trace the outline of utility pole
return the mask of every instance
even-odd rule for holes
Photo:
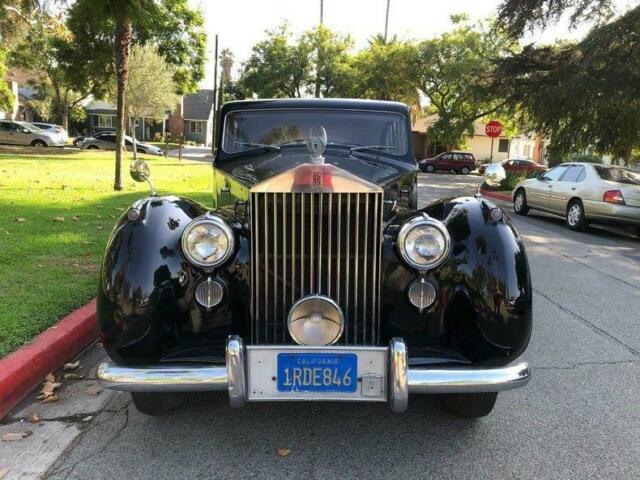
[[[323,9],[324,1],[322,0],[320,0],[320,23],[322,26],[323,22],[323,15],[324,7]]]
[[[385,43],[386,43],[388,35],[388,28],[389,16],[390,0],[387,0],[386,13],[385,24],[384,37]]]
[[[216,143],[217,127],[217,83],[218,67],[218,33],[215,36],[214,70],[213,101],[212,105],[213,111],[212,133],[212,137],[211,150],[212,156],[215,156]]]

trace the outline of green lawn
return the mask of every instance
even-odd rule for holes
[[[71,311],[95,297],[100,263],[108,236],[117,219],[134,201],[148,193],[147,185],[133,182],[128,174],[128,160],[123,166],[123,192],[113,192],[114,153],[45,149],[35,150],[0,146],[0,358],[15,349]],[[150,164],[153,179],[159,194],[174,193],[192,197],[208,206],[212,200],[212,170],[209,164],[142,155]]]

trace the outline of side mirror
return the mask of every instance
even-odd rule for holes
[[[488,186],[493,187],[500,187],[505,180],[507,175],[505,170],[503,166],[498,163],[490,164],[486,167],[485,172],[485,176],[484,181]]]
[[[148,164],[143,159],[138,159],[131,163],[129,171],[131,176],[134,181],[139,182],[145,182],[145,181],[149,184],[151,191],[151,196],[157,196],[157,193],[153,184],[151,180],[150,174],[150,170]]]

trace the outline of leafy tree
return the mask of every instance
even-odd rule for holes
[[[7,69],[4,61],[6,55],[4,51],[0,48],[0,111],[11,111],[13,107],[15,99],[12,91],[8,84],[4,80],[7,73]]]
[[[188,6],[188,0],[77,0],[70,9],[67,23],[74,37],[74,47],[67,51],[66,60],[81,76],[94,79],[90,89],[95,96],[102,97],[108,92],[111,80],[115,75],[117,88],[116,96],[117,122],[116,134],[117,140],[114,190],[121,190],[121,161],[124,154],[125,108],[125,95],[128,79],[130,50],[133,43],[154,44],[169,63],[176,66],[174,74],[178,93],[185,93],[195,89],[204,72],[204,55],[206,39],[201,14]]]
[[[353,97],[400,101],[412,105],[419,105],[419,98],[415,83],[417,50],[413,42],[398,40],[395,36],[386,41],[383,36],[379,35],[370,40],[368,46],[357,54],[353,60],[354,82]]]
[[[312,86],[315,98],[324,97],[334,97],[347,96],[353,89],[353,82],[354,76],[352,56],[349,52],[353,47],[354,43],[351,37],[338,34],[322,25],[320,25],[315,29],[305,32],[299,42],[306,45],[302,50],[310,53],[310,61],[313,66],[311,76],[308,80],[309,86],[309,94]]]
[[[574,26],[584,21],[590,20],[600,22],[611,18],[613,11],[612,0],[503,0],[498,9],[498,19],[497,23],[502,25],[505,31],[514,38],[521,36],[527,30],[532,30],[536,27],[545,28],[550,24],[558,21],[565,13],[569,12],[569,19],[570,25]]]
[[[636,7],[611,23],[594,29],[579,43],[561,43],[544,47],[526,46],[521,53],[498,62],[494,83],[495,87],[503,91],[510,107],[524,109],[533,125],[550,139],[549,152],[560,159],[570,153],[584,150],[613,154],[629,164],[633,156],[633,150],[640,147],[640,55],[638,49],[640,34],[640,7]]]
[[[23,37],[10,56],[10,64],[30,70],[34,78],[33,84],[36,88],[37,94],[31,105],[43,118],[59,121],[64,128],[68,129],[69,115],[73,114],[77,119],[83,115],[79,113],[81,103],[89,94],[87,81],[70,82],[68,78],[70,66],[61,62],[62,52],[69,48],[70,33],[59,16],[54,16],[41,9],[35,17]],[[74,90],[75,85],[80,85],[80,90]]]
[[[273,30],[267,32],[266,39],[253,46],[251,57],[245,62],[241,80],[242,87],[248,91],[256,94],[260,97],[272,98],[283,97],[301,97],[305,93],[312,70],[311,53],[312,46],[307,42],[292,42],[292,36],[286,23]]]
[[[158,120],[164,119],[165,112],[174,108],[179,100],[178,96],[175,92],[175,67],[169,65],[163,56],[159,53],[158,48],[152,45],[133,45],[130,54],[130,60],[129,75],[125,95],[126,116],[131,119],[142,117]],[[135,128],[131,128],[133,136],[135,144]],[[134,158],[137,158],[137,153],[134,147]]]
[[[516,48],[516,43],[495,29],[491,30],[480,24],[475,25],[469,24],[465,16],[453,16],[452,20],[456,26],[452,31],[443,34],[439,37],[421,42],[418,46],[415,80],[419,91],[429,100],[430,112],[438,115],[438,119],[430,129],[430,133],[439,143],[450,146],[460,144],[465,135],[473,135],[475,122],[483,117],[500,115],[504,102],[496,93],[500,91],[488,89],[494,67],[494,59],[502,57]]]

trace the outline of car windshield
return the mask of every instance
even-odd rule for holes
[[[640,173],[626,168],[615,167],[595,166],[596,171],[602,180],[634,185],[640,185]]]
[[[388,112],[345,110],[279,109],[271,110],[259,110],[235,111],[226,115],[223,134],[222,147],[225,152],[232,154],[273,146],[305,144],[312,129],[316,131],[319,127],[323,127],[327,135],[327,148],[336,147],[367,147],[378,154],[397,156],[405,155],[408,150],[408,136],[406,128],[406,119],[402,115]],[[367,148],[360,148],[359,151],[366,151]]]

